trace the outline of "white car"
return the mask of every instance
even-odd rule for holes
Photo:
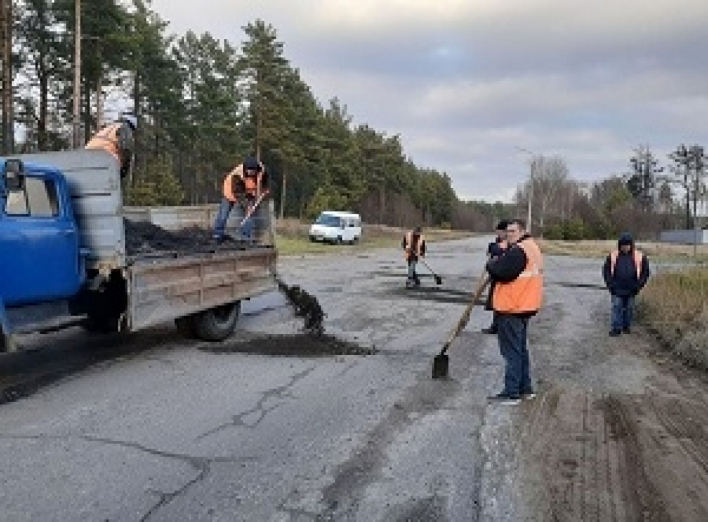
[[[309,232],[310,241],[330,242],[335,244],[346,243],[352,244],[360,240],[361,234],[361,218],[359,214],[349,212],[329,211],[322,212],[311,226]]]

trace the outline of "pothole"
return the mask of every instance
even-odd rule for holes
[[[323,357],[341,355],[355,355],[364,356],[376,354],[378,350],[374,347],[366,347],[336,338],[330,335],[323,335],[315,336],[304,334],[295,334],[291,335],[270,335],[238,339],[232,338],[220,343],[205,343],[199,346],[200,351],[222,354],[233,353],[288,357]]]

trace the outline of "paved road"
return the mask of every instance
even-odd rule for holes
[[[689,398],[688,377],[672,377],[625,339],[609,346],[604,321],[606,294],[594,287],[601,283],[597,262],[560,258],[548,260],[547,307],[534,323],[532,338],[541,393],[538,400],[513,409],[487,405],[485,396],[500,389],[502,367],[495,338],[477,332],[489,322],[489,314],[478,309],[451,352],[451,379],[437,382],[430,378],[432,359],[460,315],[479,275],[486,238],[432,245],[429,261],[445,280],[439,288],[429,276],[420,291],[403,290],[403,260],[396,250],[283,260],[280,273],[289,284],[299,284],[318,297],[327,314],[326,331],[363,348],[358,351],[343,347],[338,354],[320,353],[318,343],[298,334],[299,323],[277,293],[246,304],[239,334],[219,346],[182,341],[169,326],[125,338],[100,339],[73,331],[26,341],[43,344],[56,360],[64,353],[85,352],[99,346],[118,355],[44,387],[32,395],[0,407],[0,461],[6,463],[0,481],[2,520],[152,520],[297,521],[318,520],[397,521],[451,521],[543,519],[584,520],[626,519],[619,515],[680,513],[673,505],[706,492],[704,449],[697,443],[666,458],[665,467],[644,468],[639,443],[653,438],[635,428],[642,404],[629,398],[647,393],[647,383],[669,385],[675,400],[687,405],[706,389],[693,382]],[[667,492],[655,477],[672,468],[676,479],[694,480],[673,502],[660,501]],[[706,436],[696,425],[691,433],[673,416],[666,437]],[[600,465],[615,470],[606,482],[618,492],[611,495],[596,476]],[[693,463],[690,472],[675,469],[683,457]],[[706,494],[693,510],[702,516]],[[607,453],[605,460],[578,457]],[[641,486],[632,490],[632,475]],[[575,418],[588,420],[578,428]]]

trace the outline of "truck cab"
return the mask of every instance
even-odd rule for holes
[[[58,170],[24,163],[18,159],[6,159],[1,161],[0,184],[0,295],[5,306],[18,306],[65,299],[75,296],[86,277],[79,241],[79,232],[65,179]]]

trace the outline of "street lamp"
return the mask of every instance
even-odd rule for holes
[[[532,206],[534,186],[534,182],[535,158],[539,155],[534,152],[519,146],[515,146],[516,149],[532,156],[532,159],[530,165],[530,181],[528,195],[527,200],[527,221],[526,230],[531,233],[532,219]]]

